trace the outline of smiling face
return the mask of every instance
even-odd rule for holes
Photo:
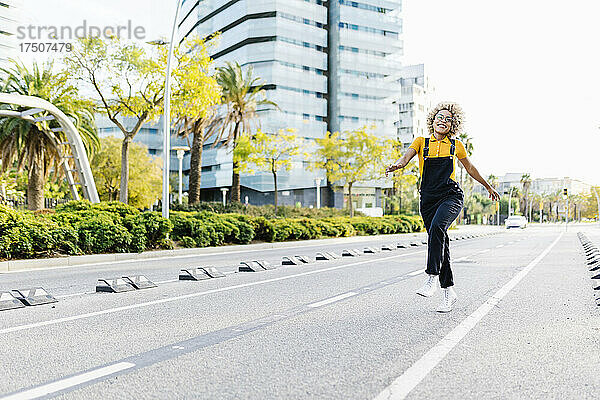
[[[441,110],[434,116],[433,126],[434,132],[441,135],[446,135],[449,133],[452,126],[452,114],[447,110]]]

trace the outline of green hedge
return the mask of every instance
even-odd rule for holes
[[[369,235],[416,232],[424,230],[421,218],[409,216],[387,216],[382,218],[337,216],[323,218],[295,217],[291,218],[256,216],[239,213],[216,213],[208,211],[189,212],[173,211],[169,221],[156,212],[143,212],[119,202],[92,204],[86,201],[75,201],[57,207],[56,211],[45,210],[37,213],[14,210],[0,205],[0,259],[31,258],[64,255],[134,252],[160,248],[173,248],[173,239],[182,247],[196,247],[219,246],[226,244],[245,244],[255,241],[269,242]]]
[[[172,228],[171,222],[155,212],[141,212],[134,208],[118,202],[92,204],[86,201],[76,201],[57,207],[55,212],[34,213],[26,211],[17,211],[0,205],[0,259],[36,258],[45,256],[133,252],[140,252],[151,249],[165,247],[165,241]]]
[[[388,216],[380,218],[368,217],[335,217],[319,219],[309,218],[276,218],[270,219],[233,213],[229,214],[218,214],[205,211],[196,213],[176,211],[172,213],[171,220],[173,224],[173,239],[180,242],[183,247],[191,247],[193,242],[197,247],[212,246],[217,246],[228,243],[246,244],[252,241],[258,241],[277,242],[282,241],[316,239],[330,237],[345,237],[359,235],[397,234],[423,231],[424,227],[420,217],[406,216]]]

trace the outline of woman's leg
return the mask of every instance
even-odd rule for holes
[[[449,238],[446,230],[445,234],[444,245],[444,254],[441,265],[440,272],[440,284],[441,288],[445,288],[450,287],[454,285],[453,280],[453,276],[450,263]]]
[[[449,255],[449,242],[447,230],[451,224],[458,216],[462,208],[462,199],[458,197],[453,196],[444,200],[439,204],[431,222],[428,233],[429,234],[427,269],[427,274],[440,275],[440,284],[442,288],[452,286],[452,276],[450,268]],[[444,272],[442,276],[442,268]]]

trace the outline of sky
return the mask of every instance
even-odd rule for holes
[[[600,184],[600,95],[600,55],[598,51],[600,0],[505,0],[501,2],[480,0],[404,0],[403,8],[405,53],[404,64],[425,63],[427,72],[436,88],[435,101],[451,100],[461,104],[466,114],[466,130],[473,139],[474,151],[471,160],[484,176],[492,173],[499,176],[509,172],[528,172],[534,177],[572,177],[596,185]],[[85,19],[88,23],[102,26],[127,24],[129,19],[134,26],[143,26],[148,40],[168,36],[176,1],[154,0],[22,0],[27,22],[39,25],[78,25]]]

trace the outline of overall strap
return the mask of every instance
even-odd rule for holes
[[[456,140],[451,138],[450,140],[451,146],[450,151],[450,155],[453,156],[455,155],[455,144]]]
[[[424,159],[428,157],[429,151],[429,143],[430,139],[429,138],[425,138],[425,145],[423,151],[423,157]]]

